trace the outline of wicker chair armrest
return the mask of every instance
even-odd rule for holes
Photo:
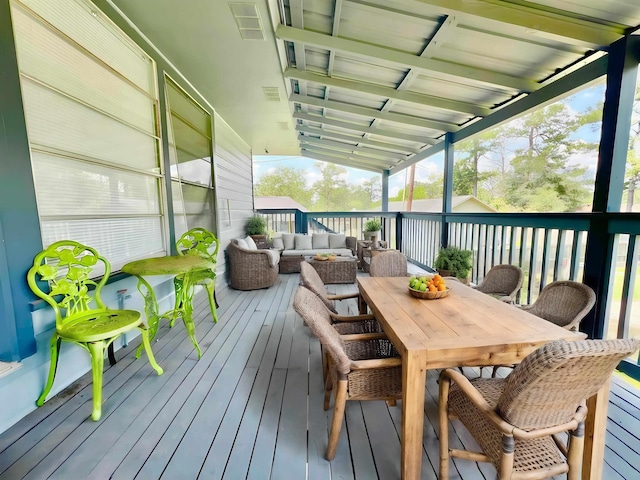
[[[372,340],[379,339],[387,339],[386,334],[382,333],[364,333],[360,334],[341,335],[342,342],[352,342]]]
[[[375,316],[371,314],[351,315],[341,315],[330,312],[331,317],[333,321],[338,322],[356,322],[368,320],[375,320]]]
[[[534,308],[534,304],[529,304],[531,305],[518,305],[518,308],[522,309],[520,310],[528,311],[532,310]]]
[[[356,298],[360,295],[358,291],[353,293],[345,294],[331,294],[327,295],[327,298],[331,300],[341,300],[345,299]]]
[[[402,359],[398,357],[392,358],[375,359],[367,360],[360,360],[351,362],[351,370],[361,370],[372,369],[387,368],[402,367]]]
[[[446,369],[439,374],[441,378],[447,377],[454,382],[457,386],[478,409],[501,433],[511,435],[516,427],[502,419],[489,404],[469,380],[469,379],[459,372],[452,369]]]
[[[577,410],[573,419],[568,422],[550,427],[528,431],[513,427],[513,436],[517,439],[527,440],[556,434],[576,429],[580,423],[586,418],[587,408],[582,404]]]

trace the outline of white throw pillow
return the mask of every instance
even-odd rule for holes
[[[312,249],[326,249],[330,248],[329,243],[329,234],[320,234],[314,233],[312,236]]]
[[[284,242],[282,238],[278,237],[279,238],[275,238],[272,240],[273,248],[277,250],[284,250]]]
[[[257,250],[257,246],[254,240],[251,236],[247,236],[245,239],[246,245],[247,243],[247,248],[251,250]]]
[[[248,249],[248,246],[246,241],[242,238],[237,238],[236,241],[237,245],[242,248],[247,249]]]
[[[330,234],[329,237],[329,248],[347,248],[346,241],[346,235],[344,234]]]
[[[312,250],[312,237],[307,235],[301,234],[295,234],[295,250]]]
[[[282,238],[284,245],[285,250],[292,250],[295,248],[294,241],[295,234],[291,233],[282,233]]]

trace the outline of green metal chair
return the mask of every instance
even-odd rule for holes
[[[93,403],[92,418],[95,422],[101,418],[102,394],[102,380],[105,350],[119,337],[126,332],[137,328],[141,331],[143,344],[151,365],[160,376],[164,372],[155,360],[150,346],[148,332],[139,312],[131,310],[110,310],[104,304],[101,298],[101,291],[108,279],[111,271],[109,262],[94,249],[74,241],[63,240],[54,243],[37,255],[27,275],[28,284],[34,293],[48,303],[54,310],[56,328],[50,342],[51,361],[48,379],[41,395],[36,402],[37,406],[42,406],[53,385],[62,341],[72,342],[87,350],[91,356],[93,383]],[[38,283],[49,282],[49,293],[45,292]],[[91,279],[95,269],[94,277],[102,274],[102,278],[97,282]],[[94,296],[89,293],[90,287],[94,287]],[[96,270],[102,266],[105,271]],[[95,307],[89,306],[95,302]]]
[[[215,268],[219,246],[219,243],[214,234],[205,229],[200,227],[196,227],[184,233],[176,243],[177,250],[179,255],[187,255],[194,254],[199,255],[211,261]],[[218,323],[217,308],[217,303],[215,297],[215,289],[216,273],[214,269],[204,271],[200,271],[192,273],[192,285],[196,284],[204,286],[207,292],[211,312],[214,323]],[[174,278],[174,284],[176,296],[175,312],[180,311],[181,305],[181,297],[180,293],[184,287],[183,276],[179,275]],[[170,326],[172,327],[175,321],[175,317],[171,319]]]

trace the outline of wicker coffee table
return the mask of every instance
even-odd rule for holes
[[[319,275],[324,283],[353,283],[356,281],[357,259],[354,257],[343,257],[339,256],[334,260],[322,260],[324,261],[315,260],[311,257],[306,261],[312,265]]]

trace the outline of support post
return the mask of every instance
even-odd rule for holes
[[[445,219],[447,213],[451,213],[452,207],[453,175],[454,153],[454,145],[452,141],[453,137],[453,133],[448,133],[445,135],[444,146],[444,170],[443,193],[443,213],[441,225],[442,226],[441,237],[441,245],[445,248],[448,244],[448,224]]]
[[[388,212],[389,192],[389,184],[390,170],[384,170],[381,175],[382,179],[382,200],[381,211]]]
[[[638,68],[638,56],[634,50],[640,43],[636,38],[627,36],[611,45],[608,56],[607,79],[598,164],[596,175],[593,206],[593,212],[618,212],[621,204],[631,123],[631,118]],[[591,338],[602,338],[606,316],[606,304],[611,282],[612,265],[616,262],[613,258],[614,237],[609,234],[607,221],[595,219],[590,226],[586,245],[584,283],[593,288],[597,296],[595,308],[587,315],[581,324],[581,329]]]

